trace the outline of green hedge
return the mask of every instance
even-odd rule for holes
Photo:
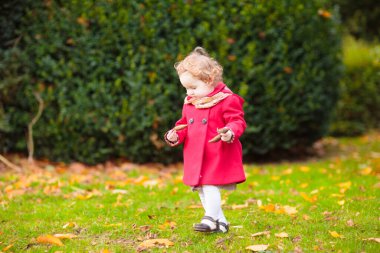
[[[372,45],[359,40],[359,42],[350,37],[344,39],[344,60],[345,70],[344,75],[340,83],[341,89],[341,94],[330,131],[332,135],[339,136],[350,136],[362,134],[371,129],[375,128],[380,129],[380,45],[376,44]]]
[[[162,135],[179,118],[185,92],[178,80],[172,64],[182,58],[196,46],[203,46],[224,66],[225,82],[246,100],[245,109],[248,127],[242,140],[246,157],[302,146],[307,146],[326,134],[331,113],[337,99],[338,82],[341,72],[339,22],[337,12],[333,9],[323,12],[329,1],[315,0],[275,1],[176,1],[172,0],[154,1],[109,1],[71,0],[67,1],[46,1],[29,9],[23,20],[23,25],[19,32],[21,38],[18,49],[28,57],[23,66],[28,76],[18,86],[18,91],[4,108],[13,131],[1,134],[8,140],[6,150],[11,151],[26,151],[25,128],[37,111],[38,104],[32,92],[39,91],[46,105],[41,118],[35,126],[34,135],[37,155],[56,160],[76,160],[92,163],[102,161],[112,157],[124,157],[137,162],[155,161],[170,162],[181,159],[180,150],[167,147],[163,144]]]

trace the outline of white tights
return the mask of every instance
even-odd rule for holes
[[[203,185],[203,186],[199,188],[198,192],[204,209],[205,211],[205,215],[208,216],[212,217],[214,220],[218,220],[223,223],[228,224],[228,223],[225,217],[221,208],[221,196],[219,188],[217,186],[209,185]]]

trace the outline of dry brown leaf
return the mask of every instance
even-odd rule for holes
[[[40,236],[37,238],[37,242],[40,243],[45,244],[49,244],[53,245],[62,246],[64,245],[60,239],[55,237],[51,235],[43,235],[45,236]]]
[[[260,232],[250,235],[253,237],[264,235],[270,235],[270,231],[262,231],[264,232]]]
[[[174,244],[174,243],[167,239],[150,239],[143,241],[139,246],[139,248],[148,248],[164,246],[165,247],[173,246]]]
[[[282,232],[274,235],[277,237],[282,238],[288,238],[289,236],[286,232]]]
[[[54,237],[61,239],[69,239],[76,238],[77,236],[77,235],[69,233],[70,234],[54,234]]]
[[[159,228],[163,230],[168,228],[172,229],[176,228],[176,224],[177,226],[176,222],[168,220],[163,224],[158,226]]]
[[[363,241],[374,241],[378,243],[380,243],[380,238],[366,238],[368,239],[363,239]]]
[[[256,252],[265,250],[270,246],[268,245],[249,245],[251,246],[246,247],[246,249]]]
[[[233,210],[242,209],[247,208],[248,207],[248,203],[246,201],[245,204],[241,204],[239,205],[233,204],[232,207]]]
[[[346,224],[351,227],[355,226],[355,224],[353,220],[351,219],[347,221]]]

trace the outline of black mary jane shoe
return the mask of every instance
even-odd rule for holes
[[[211,228],[208,224],[202,223],[198,223],[193,225],[194,231],[207,233],[218,232],[219,232],[219,225],[218,221],[213,219],[213,218],[209,216],[205,216],[201,219],[210,221],[214,224],[215,224],[214,228]]]
[[[218,222],[218,230],[217,232],[223,233],[227,233],[229,230],[229,225],[223,222]]]

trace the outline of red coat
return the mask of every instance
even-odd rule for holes
[[[242,135],[246,127],[246,123],[244,119],[243,105],[244,101],[241,97],[231,92],[224,83],[219,83],[214,90],[208,97],[212,96],[219,92],[232,94],[210,108],[198,109],[192,104],[184,104],[182,112],[182,118],[176,122],[176,125],[185,124],[189,125],[185,129],[178,131],[179,140],[174,146],[184,142],[184,175],[183,180],[185,184],[190,186],[209,185],[223,185],[235,183],[240,183],[246,180],[243,168],[242,159],[242,146],[238,138]],[[214,143],[207,142],[217,134],[217,128],[222,128],[227,127],[231,129],[234,134],[234,139],[232,143],[221,141]]]

